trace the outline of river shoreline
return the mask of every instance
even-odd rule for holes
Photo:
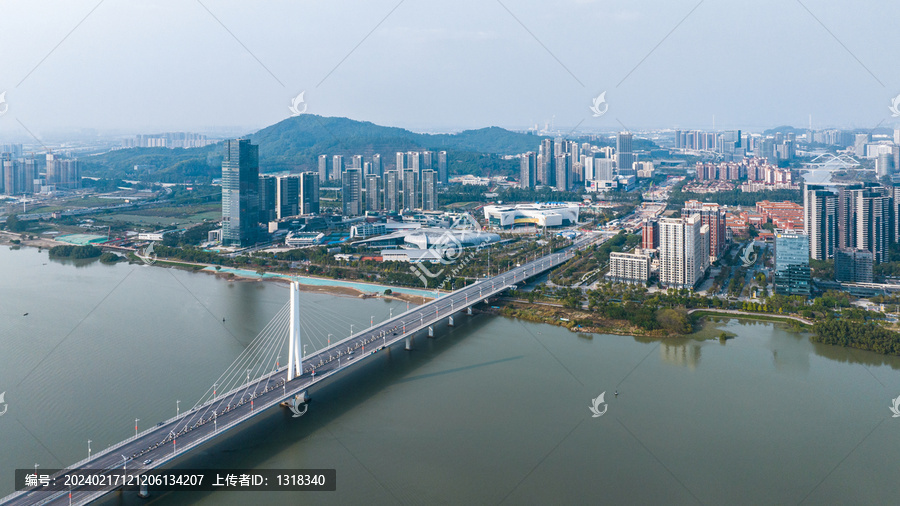
[[[588,310],[567,308],[557,304],[543,303],[537,304],[518,299],[503,299],[500,306],[493,306],[483,312],[524,320],[535,323],[543,323],[566,328],[573,332],[578,332],[664,339],[670,337],[681,338],[690,337],[700,330],[696,328],[692,334],[671,334],[664,330],[647,331],[635,326],[624,320],[613,320],[597,317],[595,313]],[[725,312],[703,309],[694,309],[687,312],[698,321],[711,318],[729,318],[760,321],[785,324],[795,331],[809,330],[812,326],[789,316],[736,312]]]
[[[300,291],[309,292],[317,292],[359,298],[379,298],[389,300],[399,300],[412,303],[423,303],[432,301],[435,297],[426,297],[407,293],[394,292],[394,287],[372,284],[372,288],[389,289],[393,292],[387,295],[381,291],[365,292],[356,288],[344,286],[337,284],[326,284],[330,281],[340,281],[327,278],[315,278],[326,283],[321,285],[311,285],[300,282],[298,284]],[[290,280],[280,273],[265,272],[273,276],[256,276],[244,275],[232,271],[222,272],[203,268],[195,269],[196,272],[211,274],[218,278],[230,281],[251,282],[273,282],[287,284]],[[185,264],[198,266],[200,264]],[[302,278],[309,278],[307,275]]]

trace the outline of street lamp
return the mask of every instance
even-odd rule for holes
[[[137,417],[135,420],[135,437],[139,436],[138,435],[138,423],[139,419]]]
[[[180,400],[176,400],[176,416],[177,418],[180,414]]]
[[[39,466],[39,464],[35,463],[34,466],[35,471],[34,472],[35,476],[37,476],[37,469]]]
[[[125,455],[121,455],[123,458],[123,471],[126,471],[127,473],[127,458]]]
[[[214,383],[214,398],[216,395],[216,391],[217,383]]]
[[[91,444],[92,440],[89,440],[87,441],[88,445],[88,461],[90,460],[91,456]]]
[[[305,357],[307,355],[306,348],[307,344],[304,344],[303,347],[303,356]]]
[[[370,316],[370,326],[371,328],[374,324],[374,315]]]
[[[332,335],[332,334],[329,333],[328,336],[328,344],[330,347],[330,339]],[[352,332],[351,330],[351,334],[352,336]]]
[[[355,325],[351,324],[350,327],[350,336],[354,335],[353,334],[353,326]]]
[[[171,429],[169,434],[172,436],[173,440],[173,455],[176,455],[177,453],[176,440],[176,436],[173,431],[171,431]]]

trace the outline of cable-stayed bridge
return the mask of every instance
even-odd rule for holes
[[[538,258],[494,277],[485,278],[379,323],[371,321],[370,326],[341,340],[334,339],[315,318],[305,317],[301,308],[298,283],[291,282],[290,300],[211,386],[195,405],[174,417],[131,437],[68,467],[55,476],[58,482],[76,469],[95,469],[105,473],[125,471],[134,474],[160,467],[273,407],[286,401],[296,417],[306,413],[309,389],[317,383],[361,362],[383,349],[402,342],[406,349],[412,349],[414,337],[423,330],[433,336],[433,325],[445,319],[451,326],[462,311],[471,314],[471,307],[571,259],[576,251],[594,243],[594,237],[588,237],[559,252]],[[1,505],[68,504],[87,504],[110,492],[75,489],[68,491],[47,491],[36,487],[18,491],[0,500]],[[317,307],[324,317],[347,321],[346,317]],[[317,349],[305,356],[303,348],[310,345]],[[280,356],[286,345],[287,357]]]

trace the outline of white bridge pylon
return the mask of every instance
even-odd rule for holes
[[[299,350],[301,349],[300,336],[299,293],[299,284],[295,281],[290,283],[290,313],[289,336],[289,353],[288,362],[287,381],[291,381],[295,377],[301,375],[302,368],[302,364]]]

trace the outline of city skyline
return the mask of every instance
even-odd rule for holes
[[[0,56],[5,71],[0,85],[9,110],[0,119],[0,136],[50,136],[53,132],[97,129],[112,132],[202,131],[230,128],[239,136],[291,116],[294,101],[303,94],[297,111],[359,119],[421,131],[457,131],[494,125],[511,129],[542,128],[583,131],[683,128],[758,130],[788,124],[818,128],[872,128],[897,124],[889,108],[900,91],[900,74],[880,52],[899,37],[890,25],[900,10],[870,1],[846,5],[761,3],[731,6],[658,1],[624,7],[579,0],[555,2],[551,9],[535,2],[425,6],[402,3],[300,6],[283,3],[258,11],[234,2],[184,5],[166,1],[134,6],[69,3],[49,13],[26,3],[10,3],[6,15],[13,21],[0,37],[6,47],[17,48]],[[420,61],[419,73],[434,77],[412,85],[395,78],[407,71],[408,61]],[[589,107],[603,91],[607,108],[597,117]],[[204,54],[203,61],[178,54]],[[366,80],[347,79],[352,75],[367,75]],[[329,28],[341,22],[340,33]]]

